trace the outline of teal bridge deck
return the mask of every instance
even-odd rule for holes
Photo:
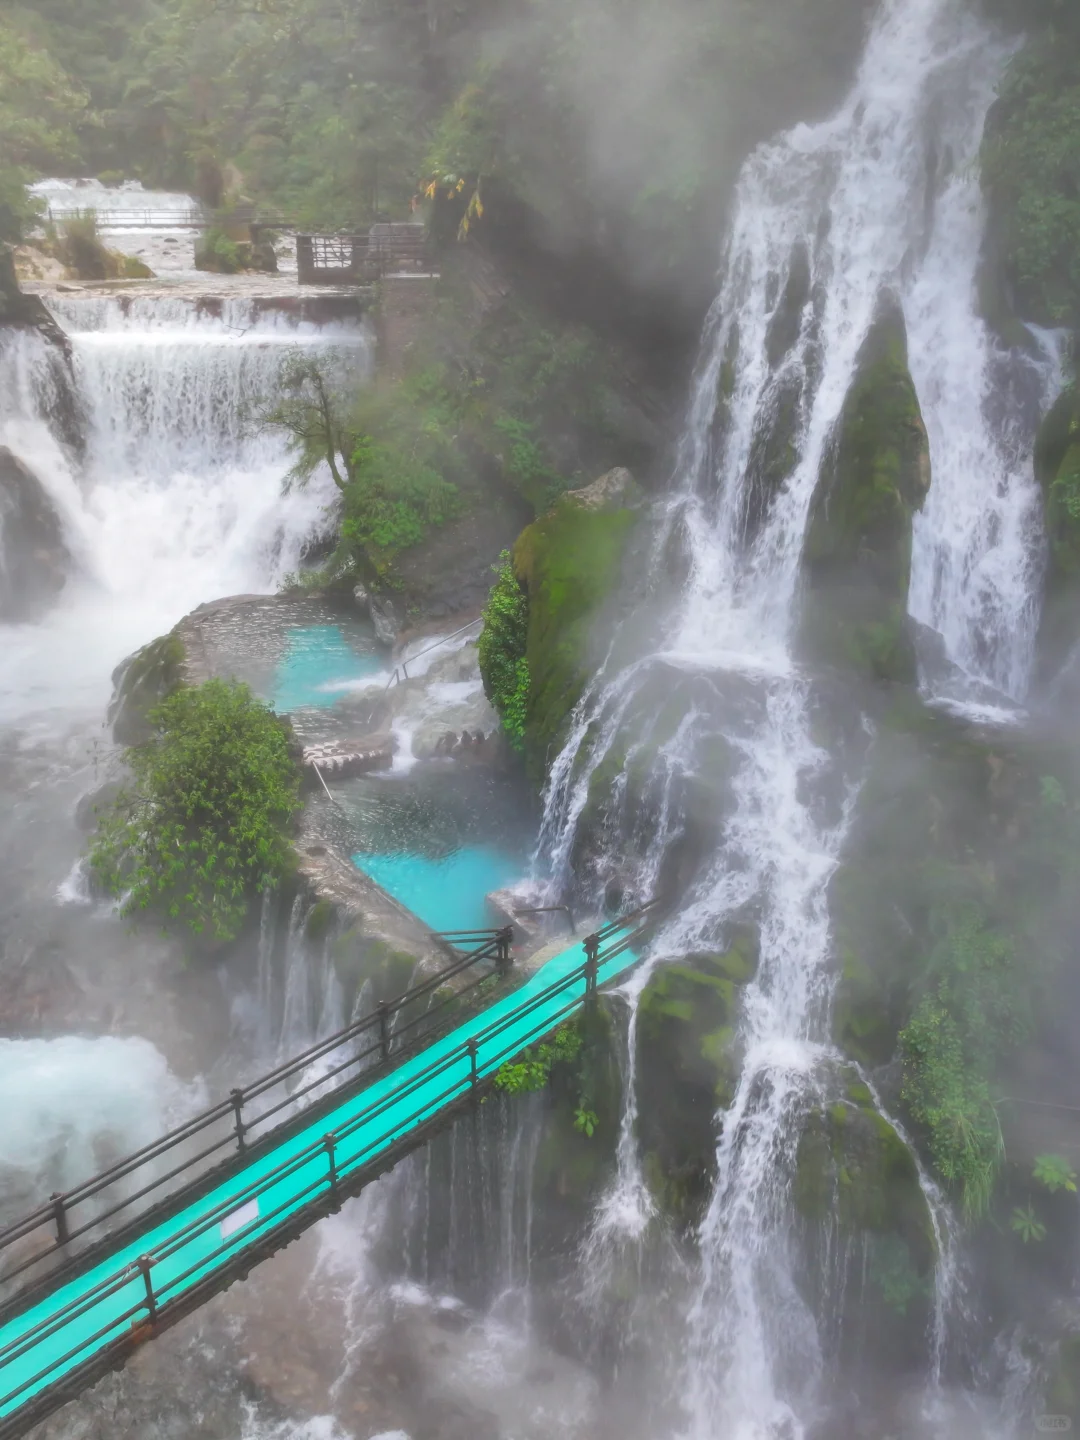
[[[60,1195],[0,1234],[0,1440],[13,1440],[125,1362],[137,1348],[240,1279],[475,1105],[502,1066],[596,997],[598,989],[623,977],[636,962],[649,906],[575,943],[514,989],[510,930],[457,933],[438,937],[452,958],[448,966],[363,1020],[315,1046],[74,1190]]]

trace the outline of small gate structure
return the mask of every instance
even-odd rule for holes
[[[400,271],[411,273],[430,273],[430,260],[425,226],[421,223],[405,222],[376,223],[366,232],[342,235],[296,234],[298,278],[301,285],[371,283],[385,274]]]

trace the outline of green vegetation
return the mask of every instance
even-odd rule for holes
[[[1033,1168],[1032,1179],[1051,1194],[1063,1191],[1070,1193],[1077,1193],[1077,1173],[1065,1157],[1054,1154],[1047,1154],[1036,1157]]]
[[[991,743],[946,717],[900,705],[882,715],[875,759],[860,799],[847,863],[834,884],[832,902],[843,969],[837,991],[833,1033],[848,1054],[869,1066],[885,1065],[897,1054],[902,1062],[902,1100],[936,1173],[948,1184],[972,1222],[1000,1209],[1004,1153],[996,1102],[1013,1092],[1012,1067],[1033,1036],[1053,1034],[1055,979],[1069,963],[1068,916],[1080,858],[1080,823],[1075,780],[1059,756]]]
[[[343,368],[297,350],[282,361],[277,398],[258,407],[254,422],[261,428],[286,434],[296,456],[286,484],[305,484],[321,463],[327,464],[342,497],[339,545],[322,578],[358,575],[366,581],[386,581],[398,553],[420,542],[431,527],[440,525],[459,511],[457,487],[445,480],[431,460],[447,460],[448,442],[436,428],[425,428],[409,405],[412,387],[390,392],[367,390],[356,393],[352,374]]]
[[[532,1049],[528,1049],[515,1061],[505,1063],[496,1074],[495,1083],[497,1088],[511,1095],[539,1092],[550,1083],[552,1067],[557,1064],[570,1065],[580,1057],[583,1041],[581,1031],[574,1022],[567,1022],[556,1031],[550,1043],[544,1043]]]
[[[553,1072],[560,1071],[565,1081],[576,1089],[576,1098],[573,1107],[573,1130],[590,1140],[601,1123],[591,1101],[590,1068],[586,1062],[586,1037],[582,1021],[566,1021],[557,1029],[550,1041],[524,1051],[517,1060],[504,1064],[495,1076],[495,1087],[504,1093],[513,1096],[545,1090],[552,1082]]]
[[[1044,1241],[1047,1234],[1047,1226],[1038,1219],[1031,1205],[1023,1207],[1015,1207],[1010,1218],[1010,1228],[1017,1234],[1024,1244],[1037,1243]]]
[[[0,243],[17,241],[36,213],[26,194],[24,185],[41,173],[71,165],[78,153],[77,130],[87,108],[87,95],[53,58],[6,18],[0,25]]]
[[[483,613],[483,627],[478,646],[479,662],[485,693],[500,716],[504,731],[516,749],[523,750],[530,681],[526,652],[529,610],[528,599],[514,572],[509,552],[503,551],[498,566],[493,567],[496,579]]]
[[[572,0],[247,0],[16,0],[4,9],[16,94],[34,101],[18,108],[43,131],[21,158],[1,144],[6,164],[118,177],[192,190],[214,208],[243,194],[305,224],[340,228],[409,215],[421,187],[431,189],[438,222],[451,237],[464,222],[471,230],[526,207],[550,220],[551,234],[572,248],[605,233],[616,238],[616,262],[674,285],[693,267],[703,285],[711,284],[718,209],[728,182],[749,145],[788,121],[823,111],[835,99],[859,51],[869,0],[635,0],[583,10]]]
[[[528,596],[529,618],[526,657],[529,679],[525,721],[525,751],[531,775],[538,781],[568,718],[581,695],[595,663],[593,623],[618,579],[623,555],[638,514],[631,509],[588,509],[572,495],[566,495],[519,536],[513,555],[514,569]]]
[[[902,315],[890,310],[875,323],[860,356],[858,374],[844,407],[831,473],[824,477],[814,503],[805,551],[808,592],[804,623],[804,640],[816,658],[850,667],[879,680],[909,681],[914,678],[914,655],[905,623],[910,572],[912,516],[921,508],[930,486],[929,444],[907,362],[906,332]]]
[[[1076,243],[1080,214],[1080,23],[1075,6],[1043,2],[1025,6],[1014,18],[1029,28],[1030,40],[1010,65],[983,146],[983,175],[991,206],[993,248],[1001,282],[1012,288],[1021,317],[1043,324],[1080,326],[1080,251]]]
[[[126,916],[149,910],[220,942],[237,938],[254,897],[280,881],[294,863],[288,828],[298,803],[298,771],[290,755],[287,729],[244,685],[212,679],[201,686],[180,689],[150,714],[154,736],[127,753],[134,781],[102,819],[91,850],[91,866],[100,885],[120,899]]]

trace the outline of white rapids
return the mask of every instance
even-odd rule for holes
[[[78,570],[58,605],[39,626],[0,627],[0,721],[56,706],[87,708],[105,703],[110,670],[124,655],[163,632],[206,599],[247,592],[272,592],[297,565],[307,543],[326,530],[336,492],[328,475],[317,475],[307,487],[283,494],[282,481],[291,461],[281,437],[257,433],[248,418],[252,402],[272,394],[283,354],[297,346],[350,357],[362,378],[371,366],[371,335],[363,324],[313,326],[258,309],[248,300],[225,302],[219,313],[207,313],[192,300],[58,298],[48,302],[72,341],[76,392],[89,419],[86,459],[81,465],[58,444],[44,418],[43,402],[55,361],[38,335],[9,332],[0,351],[0,440],[38,475],[60,515]]]

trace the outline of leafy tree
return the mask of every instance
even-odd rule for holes
[[[94,874],[107,891],[119,898],[125,916],[149,910],[223,942],[237,937],[254,896],[280,880],[293,863],[288,827],[298,807],[298,772],[291,757],[286,727],[245,685],[213,679],[198,687],[179,689],[148,717],[157,730],[150,741],[127,752],[134,783],[102,818],[89,855]]]
[[[340,364],[297,348],[287,354],[278,372],[275,398],[256,403],[253,419],[257,428],[286,435],[295,458],[286,483],[306,484],[319,466],[326,463],[338,489],[344,492],[353,478],[353,457],[364,436],[356,429],[350,412],[355,377]]]
[[[76,126],[87,114],[87,96],[45,49],[36,45],[13,27],[0,23],[0,241],[17,241],[36,212],[25,194],[25,184],[42,172],[72,163],[77,155]]]

